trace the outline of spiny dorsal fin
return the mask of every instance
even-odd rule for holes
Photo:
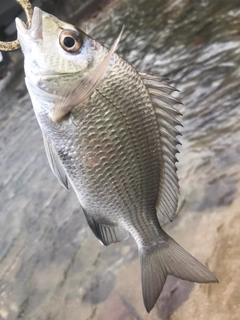
[[[43,133],[43,137],[45,149],[49,163],[50,167],[51,167],[52,171],[59,181],[61,185],[62,185],[68,190],[69,190],[69,186],[68,179],[63,167],[57,154],[49,140],[46,138],[44,134]]]
[[[163,172],[160,178],[160,185],[157,203],[156,204],[157,215],[160,223],[163,224],[170,220],[171,222],[176,214],[178,203],[179,187],[177,173],[176,174],[177,169],[175,164],[177,161],[175,154],[179,152],[176,145],[180,144],[176,136],[180,134],[175,126],[182,124],[174,117],[182,114],[172,106],[175,104],[180,102],[169,94],[176,89],[166,83],[167,79],[166,78],[144,73],[139,73],[143,81],[147,88],[155,109],[159,125],[160,137],[162,149]]]

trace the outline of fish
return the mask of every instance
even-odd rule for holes
[[[24,57],[25,82],[31,99],[34,111],[42,132],[47,157],[53,173],[66,189],[72,187],[78,198],[89,227],[98,240],[105,246],[125,240],[131,235],[134,239],[138,247],[141,275],[143,302],[148,313],[156,304],[168,275],[172,275],[183,280],[201,283],[219,282],[213,273],[184,249],[162,229],[163,225],[168,221],[172,221],[177,213],[179,190],[176,162],[176,157],[179,131],[175,128],[181,123],[175,118],[181,113],[173,106],[179,101],[170,94],[175,90],[162,76],[139,72],[115,52],[121,37],[120,33],[110,49],[101,44],[78,28],[58,19],[35,6],[30,27],[18,18],[16,20],[18,38]]]

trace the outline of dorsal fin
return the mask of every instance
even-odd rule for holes
[[[162,150],[163,172],[160,178],[160,185],[157,203],[156,204],[157,215],[160,223],[163,224],[170,220],[171,222],[176,214],[178,204],[179,188],[177,173],[176,174],[177,169],[175,164],[177,161],[175,154],[179,152],[176,145],[180,143],[176,137],[177,135],[181,135],[175,127],[182,124],[174,116],[182,114],[172,106],[175,104],[180,102],[169,94],[176,89],[166,83],[167,79],[153,75],[144,73],[139,73],[143,81],[147,88],[155,109],[159,125],[160,138],[161,142]]]

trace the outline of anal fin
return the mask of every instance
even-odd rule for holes
[[[129,232],[125,230],[122,226],[118,225],[111,224],[102,224],[98,223],[95,219],[84,210],[85,215],[88,223],[91,229],[94,234],[100,241],[103,245],[107,246],[112,243],[120,242],[126,240],[129,236]]]

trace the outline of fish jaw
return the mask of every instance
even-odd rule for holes
[[[24,54],[24,55],[30,51],[32,46],[31,43],[36,43],[43,40],[42,31],[42,19],[43,11],[37,7],[35,7],[33,13],[32,19],[31,26],[30,28],[27,28],[27,26],[21,19],[17,18],[15,19],[18,35],[18,39],[20,43],[21,48]]]
[[[31,27],[29,29],[26,24],[18,18],[16,18],[16,25],[18,34],[18,38],[24,57],[24,65],[26,77],[34,84],[42,88],[48,87],[46,91],[53,93],[57,91],[61,92],[61,88],[58,90],[55,86],[57,82],[63,87],[65,87],[66,77],[71,82],[89,72],[91,68],[95,68],[101,62],[101,58],[106,55],[106,49],[92,39],[79,29],[70,24],[64,22],[36,7],[33,12]],[[75,32],[82,38],[82,46],[78,52],[71,53],[64,50],[61,45],[60,38],[62,32],[67,30]],[[59,77],[59,81],[55,80]]]

